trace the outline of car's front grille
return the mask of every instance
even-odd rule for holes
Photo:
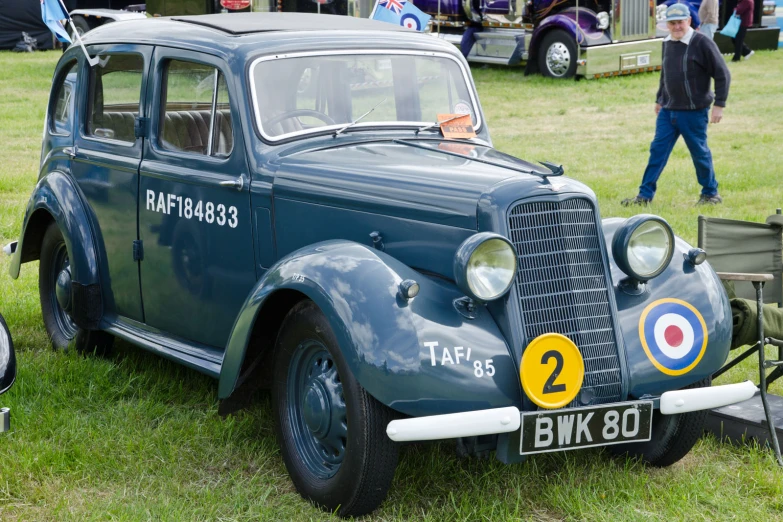
[[[518,270],[516,278],[516,289],[520,304],[522,325],[528,342],[545,333],[559,333],[571,339],[579,348],[585,362],[585,375],[581,395],[571,405],[598,404],[621,400],[622,388],[619,356],[609,298],[608,279],[605,273],[598,226],[592,203],[583,199],[569,199],[561,202],[545,202],[523,203],[512,208],[509,213],[510,238],[518,253]]]

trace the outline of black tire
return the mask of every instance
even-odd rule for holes
[[[327,319],[312,301],[302,301],[292,308],[285,318],[276,343],[272,397],[277,437],[285,464],[296,488],[302,496],[323,508],[344,517],[363,515],[376,509],[385,498],[392,481],[398,460],[398,446],[385,435],[386,426],[394,417],[393,412],[370,396],[358,383],[345,362]]]
[[[65,350],[71,345],[80,351],[104,355],[110,351],[114,338],[108,333],[101,331],[88,331],[77,326],[70,316],[68,303],[63,306],[57,296],[57,280],[62,275],[67,282],[61,288],[61,295],[65,288],[66,297],[60,296],[63,301],[70,301],[70,256],[61,232],[57,224],[53,222],[48,227],[43,237],[39,267],[39,293],[44,324],[54,349]]]
[[[573,37],[561,30],[554,30],[547,33],[544,37],[538,48],[537,58],[539,69],[544,76],[552,78],[565,79],[574,77],[577,68],[578,52],[576,43]]]
[[[83,17],[75,14],[72,18],[73,24],[80,36],[82,36],[90,30],[91,28],[89,24]],[[77,40],[69,23],[67,23],[65,27],[74,44],[76,44]],[[71,44],[64,43],[63,46],[63,52],[68,49]]]
[[[611,452],[619,456],[637,458],[650,465],[657,467],[667,467],[677,462],[687,455],[703,433],[705,422],[709,411],[705,410],[673,415],[663,415],[657,410],[653,414],[652,435],[651,440],[646,442],[616,445],[608,447]],[[711,386],[711,378],[703,380],[686,387],[685,389]]]

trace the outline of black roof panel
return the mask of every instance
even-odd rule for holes
[[[235,35],[275,31],[308,31],[341,30],[394,31],[412,31],[403,27],[385,22],[353,17],[337,15],[297,13],[274,13],[234,13],[171,17],[172,20],[204,26]]]

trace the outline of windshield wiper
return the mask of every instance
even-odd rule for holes
[[[428,130],[434,127],[438,127],[443,124],[463,117],[468,114],[460,114],[445,120],[437,122],[434,122],[418,129],[414,132],[417,134],[423,131]]]
[[[358,123],[364,118],[375,110],[379,106],[389,98],[385,98],[379,102],[368,111],[360,116],[356,119],[342,127],[333,133],[333,137],[337,137],[337,136]]]

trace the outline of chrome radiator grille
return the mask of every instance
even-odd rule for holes
[[[591,202],[581,199],[571,199],[561,202],[541,202],[520,204],[512,208],[509,214],[510,238],[519,255],[516,289],[520,304],[522,325],[528,342],[545,333],[559,333],[571,339],[579,348],[585,362],[585,375],[582,390],[582,400],[591,404],[606,403],[621,400],[622,389],[620,363],[612,316],[596,217]],[[571,405],[583,405],[578,396]]]
[[[650,4],[648,0],[624,0],[621,5],[621,34],[622,38],[636,36],[647,36],[649,31],[650,19]]]

